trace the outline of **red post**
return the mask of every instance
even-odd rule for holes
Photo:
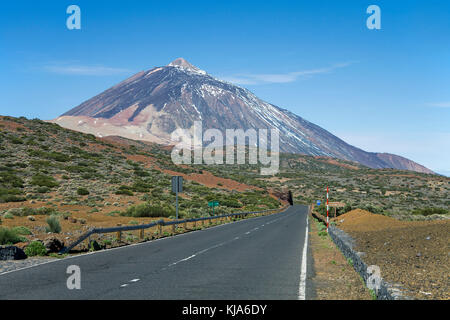
[[[329,192],[329,189],[327,185],[327,231],[328,233],[329,221],[329,201],[328,203],[329,199],[328,201],[329,195],[328,196]]]

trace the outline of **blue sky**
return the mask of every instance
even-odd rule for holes
[[[166,64],[178,57],[182,57],[216,77],[235,82],[249,89],[264,100],[287,109],[328,130],[352,144],[369,151],[396,153],[420,163],[436,171],[450,175],[450,1],[281,1],[62,1],[17,1],[3,1],[0,10],[0,114],[33,118],[52,119],[137,72]],[[67,30],[66,25],[66,8],[74,3],[81,8],[81,30]],[[373,3],[381,7],[381,30],[370,30],[366,27],[367,7]]]

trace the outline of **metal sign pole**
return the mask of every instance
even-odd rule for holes
[[[173,176],[172,179],[172,192],[176,194],[176,219],[177,221],[179,217],[178,213],[179,209],[178,202],[178,194],[179,192],[183,192],[182,183],[183,185],[183,180],[182,176]]]
[[[176,196],[176,220],[178,220],[178,189],[177,187]]]

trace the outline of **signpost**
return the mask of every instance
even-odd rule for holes
[[[182,192],[183,178],[182,176],[173,176],[172,179],[172,192],[176,194],[176,220],[178,220],[178,195],[179,191],[180,193]]]
[[[334,217],[336,217],[337,212],[337,208],[341,208],[345,207],[345,203],[339,202],[329,202],[329,206],[335,208],[335,213]]]
[[[327,227],[326,225],[327,229],[326,228],[327,232],[328,234],[329,222],[329,189],[327,185],[327,207],[326,205],[327,213]]]
[[[214,216],[214,207],[219,206],[219,202],[217,201],[210,201],[209,203],[208,201],[208,206],[211,207],[212,207],[212,212]]]

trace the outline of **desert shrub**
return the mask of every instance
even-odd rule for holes
[[[117,195],[124,195],[133,196],[133,190],[132,192],[131,187],[124,185],[123,185],[119,187],[119,189],[114,193]]]
[[[16,136],[10,136],[9,139],[12,144],[22,144],[24,143],[23,140]]]
[[[52,176],[48,176],[43,174],[37,174],[32,177],[31,185],[36,185],[41,187],[45,187],[52,188],[58,186],[59,184]]]
[[[143,193],[148,192],[152,185],[142,180],[138,180],[134,182],[131,188],[133,191]]]
[[[37,193],[41,193],[41,194],[50,192],[51,189],[49,187],[43,186],[42,187],[38,187],[36,190]]]
[[[18,227],[14,227],[11,229],[19,235],[31,235],[32,233],[27,227],[21,226],[16,226]]]
[[[91,193],[85,188],[81,187],[77,189],[77,194],[81,196],[88,195]]]
[[[161,196],[161,195],[163,192],[162,188],[158,188],[160,187],[156,188],[151,191],[151,195],[154,197],[158,197]]]
[[[32,214],[37,215],[56,215],[60,213],[54,208],[44,207],[40,207],[42,208],[34,209],[33,208],[34,212],[35,213],[31,213],[32,216]],[[25,214],[28,215],[30,214]]]
[[[48,225],[48,227],[46,227],[46,232],[59,233],[61,232],[61,228],[58,217],[56,215],[52,215],[46,219],[46,221]]]
[[[140,169],[136,169],[135,167],[134,173],[136,176],[141,177],[146,177],[150,176],[150,173],[147,171],[145,171],[139,168]]]
[[[46,157],[49,159],[54,160],[58,162],[67,162],[70,160],[70,156],[69,156],[65,154],[53,151],[46,154]]]
[[[2,192],[0,187],[0,203],[17,202],[21,202],[26,201],[26,198],[22,196],[18,195],[11,194],[7,192]],[[8,190],[11,191],[13,190]]]
[[[20,242],[26,241],[26,239],[18,235],[14,230],[3,227],[0,227],[0,245],[13,244]]]
[[[23,184],[24,182],[21,178],[16,175],[14,170],[10,168],[4,167],[0,169],[0,183],[6,185],[8,185],[15,188],[23,188]]]
[[[27,256],[42,256],[46,255],[47,251],[43,243],[39,241],[33,241],[26,247],[24,251]]]
[[[51,167],[52,163],[50,161],[44,160],[30,160],[30,164],[33,168],[38,169],[46,168]]]
[[[413,211],[413,214],[416,215],[420,215],[427,216],[435,214],[442,214],[440,215],[448,214],[448,212],[446,209],[442,208],[421,208]]]
[[[126,211],[121,213],[122,216],[139,217],[169,217],[175,213],[175,209],[170,207],[165,207],[157,205],[152,205],[148,203],[141,204],[129,207]]]
[[[242,206],[242,204],[238,201],[234,199],[225,199],[220,201],[220,205],[223,206],[234,208],[241,208]]]

